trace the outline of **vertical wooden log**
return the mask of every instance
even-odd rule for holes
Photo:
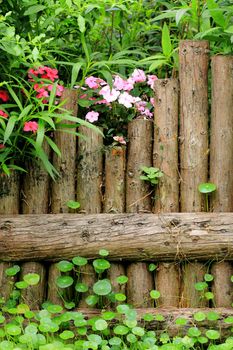
[[[21,302],[25,303],[30,306],[31,310],[39,309],[44,300],[46,284],[46,272],[45,268],[42,263],[32,262],[28,262],[21,265],[21,271],[20,276],[22,281],[23,280],[23,276],[29,273],[35,273],[39,275],[40,279],[39,283],[35,286],[30,286],[23,290],[22,289],[21,296]]]
[[[126,158],[126,151],[125,147],[121,147],[112,147],[108,149],[105,155],[105,185],[104,208],[104,213],[123,213],[125,209],[125,180]]]
[[[147,264],[139,262],[140,263],[131,263],[127,268],[128,283],[127,284],[127,302],[134,305],[134,307],[153,307],[154,303],[150,296],[150,291],[154,289],[154,285],[152,275],[148,270]]]
[[[211,116],[211,131],[210,154],[210,181],[217,185],[217,191],[211,195],[211,207],[214,212],[233,212],[233,121],[233,56],[223,56],[219,55],[212,58],[211,66],[212,76],[212,93]],[[224,261],[220,263],[214,263],[212,267],[212,272],[215,277],[213,284],[213,290],[215,297],[215,305],[230,307],[233,299],[232,291],[233,287],[229,275],[232,271],[229,263]]]
[[[0,215],[15,215],[19,213],[19,175],[16,171],[12,171],[10,177],[2,173],[0,175]],[[11,263],[0,262],[0,297],[3,296],[5,301],[9,298],[13,288],[13,284],[15,280],[14,278],[10,278],[12,283],[9,283],[9,278],[7,278],[5,274],[5,270],[14,264]]]
[[[201,195],[198,191],[198,186],[200,183],[207,182],[208,170],[208,74],[209,52],[209,43],[206,41],[191,41],[187,40],[180,43],[179,53],[180,65],[179,73],[180,83],[180,162],[181,184],[180,188],[181,192],[181,211],[185,212],[202,211],[202,199]],[[184,267],[183,290],[183,300],[184,306],[191,307],[202,306],[204,301],[200,301],[197,293],[194,288],[194,271],[201,271],[205,268],[198,263],[190,265],[186,263]]]
[[[57,131],[54,136],[55,142],[60,150],[61,152],[61,158],[54,154],[53,159],[53,164],[60,174],[60,178],[52,183],[51,203],[51,207],[52,213],[61,213],[70,212],[66,204],[68,200],[75,200],[75,190],[76,168],[76,135],[65,133],[67,132]],[[77,91],[75,90],[65,89],[62,95],[61,99],[62,101],[67,100],[63,107],[71,112],[73,116],[77,116]],[[64,121],[68,124],[72,124],[72,122]],[[70,130],[75,131],[73,128]]]
[[[98,133],[89,128],[81,126],[78,131],[85,136],[85,140],[84,138],[78,138],[78,159],[77,182],[77,200],[81,203],[80,212],[85,213],[100,213],[102,208],[102,187],[103,165],[103,137]]]
[[[11,277],[6,276],[5,271],[8,268],[12,267],[12,263],[5,262],[1,262],[0,265],[0,298],[3,298],[5,302],[9,297],[13,289],[13,285],[15,281],[15,279],[13,276]]]
[[[4,214],[11,215],[15,215],[19,213],[19,173],[13,170],[10,176],[8,176],[2,173],[0,175],[0,215],[6,215]]]
[[[129,147],[128,151],[128,155],[126,183],[126,211],[131,213],[136,212],[151,212],[151,197],[150,190],[148,184],[144,181],[140,180],[140,176],[142,173],[141,166],[145,166],[149,167],[152,166],[152,128],[153,124],[150,120],[136,119],[129,123],[128,128]]]
[[[152,166],[152,129],[153,125],[150,120],[138,119],[129,123],[128,130],[129,145],[126,184],[126,212],[151,212],[151,196],[149,186],[144,181],[140,180],[141,170],[141,166],[145,166],[149,167]],[[148,270],[146,263],[131,263],[127,269],[127,275],[129,279],[127,285],[127,301],[137,307],[144,307],[153,306],[153,302],[150,298],[149,292],[154,286],[152,274]]]
[[[194,41],[188,40],[186,41],[181,41],[179,49],[180,69],[179,68],[180,86],[180,150],[181,194],[181,211],[186,212],[201,211],[202,207],[201,202],[201,196],[198,190],[199,183],[207,182],[208,156],[208,74],[209,52],[209,45],[207,41]]]
[[[109,148],[105,154],[105,187],[104,208],[104,212],[109,213],[123,213],[125,210],[125,182],[126,160],[126,148],[124,147],[117,146]],[[125,268],[123,264],[117,263],[111,263],[111,267],[107,274],[108,277],[111,281],[113,288],[113,292],[120,292],[124,294],[126,293],[126,285],[120,285],[116,282],[116,278],[121,275],[125,275]]]
[[[178,167],[178,124],[179,102],[179,89],[178,80],[174,79],[162,79],[156,81],[154,86],[155,96],[155,119],[154,136],[153,159],[153,166],[159,168],[163,171],[164,175],[157,186],[154,212],[179,212],[179,190]],[[180,283],[179,266],[172,263],[159,263],[156,273],[155,283],[156,289],[160,291],[161,295],[156,304],[163,307],[173,306],[179,307],[179,295]]]
[[[161,296],[157,302],[157,306],[164,307],[177,307],[179,306],[180,284],[180,280],[179,265],[177,265],[173,263],[159,263],[159,267],[156,271],[155,284],[156,290],[160,290]]]
[[[44,214],[48,213],[49,199],[49,176],[48,174],[40,163],[36,164],[32,162],[27,164],[27,173],[23,175],[23,180],[21,192],[22,194],[21,202],[22,214]],[[47,154],[49,154],[49,147],[46,143],[44,149]]]
[[[33,162],[28,162],[27,167],[28,173],[23,177],[22,194],[23,192],[22,209],[22,214],[44,214],[48,213],[48,209],[49,197],[48,193],[49,189],[49,176],[44,169],[41,163],[37,164]],[[30,273],[36,273],[40,275],[40,281],[37,285],[33,286],[29,286],[28,288],[21,291],[21,299],[30,306],[31,309],[39,309],[44,300],[45,295],[46,283],[45,279],[46,273],[45,267],[42,263],[32,262],[22,264],[21,269],[21,280],[25,274]],[[45,150],[48,155],[49,153],[49,148],[48,144],[45,144]]]
[[[233,274],[233,267],[230,262],[221,261],[223,262],[215,263],[212,266],[211,273],[214,277],[213,283],[212,286],[212,291],[214,295],[214,306],[217,307],[230,307],[232,306],[233,298],[233,284],[231,281],[231,277]]]
[[[86,265],[81,267],[81,282],[87,285],[89,289],[93,287],[94,283],[96,282],[96,278],[95,271],[91,263],[89,263]],[[90,295],[90,292],[85,292],[87,293],[83,293],[80,295],[80,299],[78,303],[78,307],[83,308],[87,307],[85,300],[88,295]]]
[[[156,81],[154,86],[155,96],[155,119],[154,136],[153,159],[153,166],[159,168],[163,171],[164,175],[159,182],[158,187],[154,211],[157,212],[179,212],[179,189],[178,166],[178,133],[179,93],[179,89],[178,80],[174,79],[162,79]]]
[[[202,263],[196,262],[192,262],[194,263],[188,263],[184,264],[183,268],[182,281],[181,305],[183,308],[187,307],[187,308],[191,307],[195,308],[196,307],[204,307],[208,305],[208,303],[206,299],[202,298],[200,292],[195,289],[195,283],[204,281],[204,276],[207,270],[207,269]]]
[[[52,183],[51,196],[51,209],[52,213],[66,213],[70,211],[66,203],[70,200],[75,200],[75,196],[76,188],[75,190],[76,174],[76,135],[66,133],[64,129],[64,132],[60,131],[57,131],[54,136],[55,142],[62,153],[60,158],[55,153],[53,156],[53,164],[60,174],[60,177],[56,181]],[[48,299],[57,304],[62,304],[62,300],[59,296],[59,291],[56,285],[56,280],[60,273],[55,265],[51,264],[49,268],[48,279]],[[64,89],[61,99],[62,101],[66,101],[63,108],[71,112],[73,116],[77,116],[77,90]],[[69,121],[65,121],[66,124],[73,124]],[[76,131],[73,127],[71,131]]]
[[[217,192],[211,197],[212,199],[211,204],[215,212],[233,212],[233,127],[233,77],[232,73],[233,69],[233,56],[225,56],[217,55],[212,60],[212,94],[211,117],[211,132],[210,155],[210,181],[217,185]]]

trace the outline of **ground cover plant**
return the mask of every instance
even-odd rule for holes
[[[99,253],[99,257],[91,262],[98,277],[95,283],[89,287],[82,281],[81,268],[87,264],[88,260],[81,256],[74,257],[71,261],[65,260],[58,262],[57,267],[61,274],[56,280],[60,295],[63,300],[63,306],[54,304],[49,301],[44,302],[41,310],[31,310],[20,296],[22,290],[31,286],[35,286],[39,282],[40,276],[34,273],[28,273],[20,280],[13,282],[20,269],[18,265],[7,268],[5,272],[9,279],[8,283],[12,283],[12,291],[8,301],[1,297],[0,326],[0,350],[8,350],[37,349],[41,350],[74,349],[87,349],[118,350],[122,349],[181,350],[190,349],[231,350],[233,346],[233,339],[230,328],[233,322],[233,316],[225,317],[224,322],[229,325],[229,336],[223,340],[220,329],[216,325],[216,321],[223,316],[210,308],[207,312],[201,311],[194,313],[191,321],[182,317],[178,317],[173,321],[179,330],[177,336],[171,338],[165,328],[163,332],[156,331],[155,323],[161,323],[165,321],[163,314],[146,312],[138,318],[136,309],[127,303],[126,295],[122,292],[115,292],[110,280],[106,276],[106,271],[112,266],[107,258],[108,252],[103,248]],[[208,290],[209,285],[214,277],[206,273],[204,280],[196,283],[195,287],[200,293],[200,297],[209,300],[214,298]],[[76,309],[77,301],[86,292],[90,294],[84,298],[88,307],[99,306],[99,313],[92,315],[88,319],[82,310]],[[66,290],[73,284],[76,292],[75,299],[71,300],[66,299]],[[121,275],[116,278],[118,285],[122,286],[126,284],[128,280],[127,276]],[[155,301],[160,298],[160,291],[151,289],[149,297]],[[204,320],[208,320],[211,324],[210,328],[203,331],[202,324]],[[152,263],[147,268],[152,272],[156,269],[156,265]],[[115,305],[109,309],[110,304]],[[233,282],[233,275],[230,280]]]

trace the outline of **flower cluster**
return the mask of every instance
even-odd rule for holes
[[[111,130],[111,137],[118,142],[124,144],[125,140],[121,138],[127,123],[135,117],[148,118],[153,118],[153,112],[154,103],[153,94],[153,86],[156,79],[158,78],[154,75],[146,75],[144,71],[136,68],[127,80],[118,75],[114,76],[111,86],[104,80],[98,77],[91,76],[86,78],[85,85],[81,87],[77,86],[75,87],[79,89],[79,104],[83,109],[83,113],[86,120],[92,123],[96,123],[108,131]],[[114,134],[122,134],[119,136],[114,136]]]

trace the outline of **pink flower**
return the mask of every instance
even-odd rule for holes
[[[49,95],[47,90],[44,89],[46,88],[40,88],[36,91],[40,92],[36,95],[36,98],[40,99],[41,98],[50,96]]]
[[[146,116],[150,118],[153,117],[153,112],[152,114],[148,108],[145,108],[145,110],[141,112],[141,114]]]
[[[147,75],[147,79],[148,79],[147,83],[151,88],[152,90],[154,87],[154,82],[159,79],[157,77],[156,75]]]
[[[57,85],[56,90],[56,96],[58,97],[62,96],[62,94],[64,90],[64,86],[61,85]]]
[[[88,87],[92,89],[96,89],[100,88],[100,86],[105,85],[106,85],[106,83],[103,79],[94,77],[92,76],[85,78],[85,84],[89,86]]]
[[[28,121],[30,122],[25,122],[23,129],[26,132],[32,131],[34,134],[38,129],[38,123],[35,121]]]
[[[135,97],[131,95],[127,92],[125,92],[121,94],[120,95],[118,99],[118,102],[123,105],[127,108],[131,108],[134,103],[141,101],[142,100],[138,97]]]
[[[140,112],[143,112],[144,111],[147,104],[145,101],[139,101],[139,102],[135,104],[136,109]]]
[[[129,91],[133,89],[134,87],[133,82],[131,82],[127,80],[122,79],[120,76],[116,75],[114,79],[113,86],[118,90],[122,90]]]
[[[155,99],[151,97],[150,99],[150,103],[151,103],[153,107],[155,103]]]
[[[3,90],[0,90],[0,98],[3,102],[7,102],[9,100],[9,96],[7,91]]]
[[[118,142],[122,144],[126,145],[126,142],[123,136],[114,136],[113,139]]]
[[[87,113],[85,117],[85,119],[89,121],[91,123],[96,122],[94,121],[98,121],[98,119],[99,113],[94,111],[91,111]]]
[[[118,97],[120,94],[120,92],[113,88],[114,89],[110,89],[110,86],[108,85],[104,86],[99,92],[99,94],[103,96],[103,97],[107,102],[111,102],[116,101]]]
[[[34,69],[29,69],[28,73],[29,81],[34,81],[33,79],[34,77],[38,77],[40,74],[42,79],[47,79],[52,81],[53,83],[55,79],[58,79],[58,71],[59,70],[55,69],[45,66]]]
[[[5,147],[5,145],[4,144],[0,144],[0,149],[6,148]]]
[[[5,118],[9,117],[7,116],[9,115],[2,110],[0,110],[0,116],[4,117]]]
[[[136,83],[145,82],[146,80],[146,76],[143,70],[137,69],[135,69],[131,76],[132,80]]]

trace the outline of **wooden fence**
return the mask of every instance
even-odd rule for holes
[[[122,274],[127,274],[129,278],[126,291],[128,301],[141,308],[153,307],[154,303],[148,297],[149,290],[156,288],[162,294],[156,306],[177,308],[218,307],[230,308],[233,300],[233,283],[229,280],[233,272],[233,74],[233,56],[218,56],[211,58],[211,112],[209,108],[208,79],[209,56],[208,41],[185,41],[180,43],[180,68],[179,79],[166,79],[155,81],[155,122],[141,118],[133,120],[128,126],[128,145],[106,148],[102,137],[91,130],[80,126],[80,132],[86,135],[87,139],[77,139],[72,135],[59,133],[55,135],[56,141],[62,152],[62,159],[52,155],[55,165],[61,173],[61,179],[52,183],[41,167],[30,165],[28,175],[11,174],[11,178],[0,176],[0,214],[6,214],[1,218],[0,235],[0,291],[6,298],[10,293],[10,286],[6,285],[3,270],[14,262],[21,261],[21,275],[31,271],[39,272],[42,277],[39,287],[31,287],[22,295],[35,309],[47,298],[56,303],[62,303],[56,291],[55,280],[59,274],[53,261],[78,254],[94,258],[98,248],[109,248],[112,265],[109,274],[111,280]],[[155,193],[144,181],[140,180],[141,166],[159,167],[164,173]],[[214,303],[200,298],[194,287],[194,282],[202,281],[206,272],[215,275],[211,288],[215,295]],[[198,184],[209,181],[214,182],[218,190],[210,198],[210,213],[199,213],[205,211],[204,199],[198,191]],[[66,90],[63,97],[67,99],[66,107],[77,113],[75,92]],[[86,283],[90,285],[96,279],[92,265],[88,264],[83,270]],[[72,215],[66,204],[67,200],[78,200],[81,204],[80,214]],[[146,262],[151,260],[159,264],[155,274],[150,273]],[[85,303],[81,299],[78,306],[83,307]],[[35,214],[31,216],[16,216],[20,214]]]

